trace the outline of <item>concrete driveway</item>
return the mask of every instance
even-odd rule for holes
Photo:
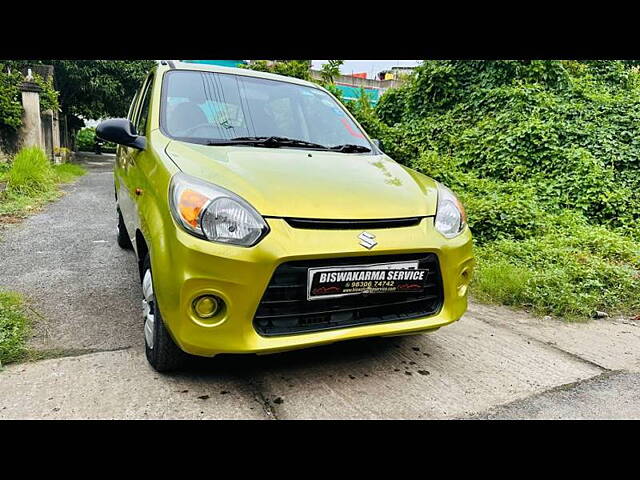
[[[115,215],[112,172],[113,156],[85,156],[84,161],[90,173],[66,188],[67,194],[42,212],[17,225],[0,227],[0,288],[22,292],[39,316],[30,346],[56,358],[7,366],[0,374],[0,418],[236,418],[259,419],[374,418],[413,419],[456,418],[640,418],[640,324],[622,318],[569,324],[558,320],[544,321],[510,309],[472,304],[463,320],[431,334],[397,338],[360,340],[306,350],[266,356],[230,356],[198,360],[186,373],[162,375],[149,368],[144,357],[140,297],[134,254],[120,249],[115,242]]]

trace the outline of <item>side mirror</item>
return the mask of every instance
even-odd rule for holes
[[[380,144],[380,140],[378,139],[372,139],[372,141],[377,148],[379,149],[381,148]]]
[[[107,141],[141,150],[146,149],[146,138],[136,134],[136,130],[134,126],[128,119],[120,118],[110,119],[101,122],[96,129],[96,136],[101,139]]]

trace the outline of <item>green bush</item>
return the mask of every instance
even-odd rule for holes
[[[93,152],[95,148],[95,128],[91,127],[85,127],[77,132],[76,137],[76,146],[78,150],[83,151]],[[109,152],[113,153],[116,149],[116,145],[110,142],[104,142],[101,149],[104,152]]]
[[[13,159],[10,170],[6,173],[7,189],[9,193],[18,194],[32,194],[43,193],[52,189],[54,185],[54,172],[51,163],[43,150],[37,147],[27,147],[20,150]]]
[[[244,68],[298,78],[305,80],[310,80],[310,75],[309,60],[282,60],[274,61],[258,60],[246,65],[240,65],[240,68]]]
[[[90,127],[85,128],[77,132],[76,137],[76,146],[78,150],[83,151],[93,151],[95,147],[95,129]]]
[[[472,291],[476,297],[513,305],[529,306],[541,313],[552,313],[572,318],[586,317],[596,309],[625,313],[638,313],[640,302],[635,300],[639,284],[640,198],[640,76],[636,63],[613,61],[425,61],[403,87],[386,91],[373,112],[360,107],[351,110],[372,135],[380,138],[384,151],[394,158],[450,186],[464,201],[476,245],[478,267]]]

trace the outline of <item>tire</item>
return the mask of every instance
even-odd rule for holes
[[[118,220],[117,229],[117,242],[120,247],[127,250],[131,250],[133,247],[127,231],[124,222],[120,209],[117,207]]]
[[[151,273],[150,256],[147,254],[143,263],[143,312],[144,326],[145,348],[146,357],[150,365],[158,372],[168,372],[180,369],[184,365],[189,356],[176,345],[165,326],[157,303],[153,289],[153,282]]]

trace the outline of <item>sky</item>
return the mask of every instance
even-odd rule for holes
[[[346,74],[366,72],[369,79],[370,78],[375,78],[375,75],[382,70],[389,69],[394,66],[414,66],[420,64],[422,60],[344,60],[344,63],[341,68],[341,73]],[[312,60],[312,69],[319,69],[322,64],[327,62],[327,60]]]

